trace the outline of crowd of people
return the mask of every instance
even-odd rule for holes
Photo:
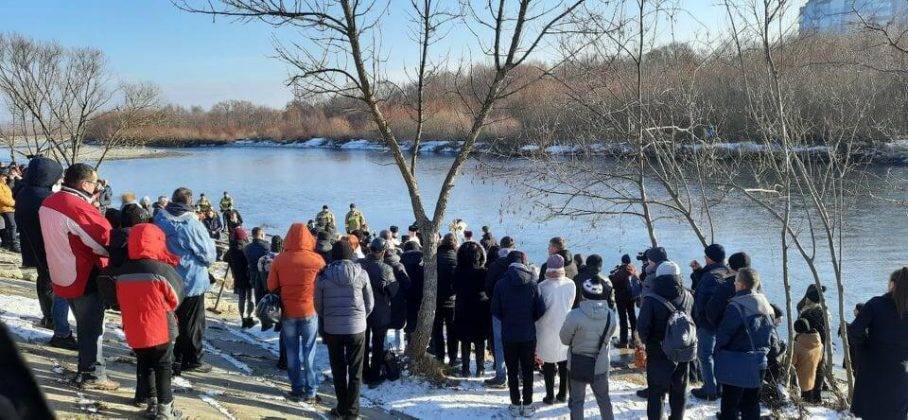
[[[212,370],[204,361],[205,295],[215,280],[209,269],[219,258],[227,262],[237,297],[241,329],[261,323],[280,332],[279,368],[288,370],[290,401],[319,402],[314,359],[319,336],[327,348],[337,402],[330,415],[342,418],[358,417],[360,386],[376,387],[400,377],[399,354],[416,329],[424,291],[424,243],[438,243],[436,309],[428,352],[461,377],[486,377],[486,354],[492,353],[492,371],[483,383],[492,388],[508,388],[513,417],[534,416],[534,375],[542,371],[546,405],[567,404],[572,419],[583,417],[586,388],[591,389],[603,418],[614,418],[608,387],[612,348],[634,348],[645,357],[647,387],[637,394],[646,400],[649,419],[663,419],[667,395],[669,419],[683,419],[691,381],[703,383],[689,394],[702,401],[720,400],[719,419],[759,419],[762,404],[778,404],[786,351],[792,354],[801,401],[818,404],[828,383],[824,349],[832,344],[823,298],[825,289],[811,284],[798,306],[794,343],[783,343],[777,330],[784,314],[763,292],[761,277],[744,251],[727,255],[724,247],[715,243],[703,249],[703,262],[691,261],[690,284],[664,248],[654,247],[638,254],[639,270],[628,254],[610,271],[601,255],[572,255],[563,237],[551,238],[546,259],[538,268],[512,235],[497,239],[486,225],[477,239],[460,218],[440,238],[426,238],[415,223],[403,234],[395,225],[373,234],[361,209],[351,203],[340,234],[335,216],[326,204],[313,220],[293,224],[284,236],[268,236],[263,226],[247,230],[231,196],[224,191],[217,213],[206,196],[182,187],[154,202],[124,192],[120,208],[112,208],[110,187],[91,166],[76,163],[65,169],[54,160],[35,156],[26,167],[12,166],[0,172],[0,210],[4,224],[3,247],[22,252],[23,266],[34,267],[43,326],[55,331],[49,345],[79,352],[76,386],[113,391],[120,386],[106,376],[102,342],[105,309],[119,309],[127,343],[135,351],[137,384],[133,401],[156,419],[179,418],[170,384],[173,375]],[[856,376],[853,410],[859,417],[905,419],[908,412],[908,271],[905,266],[891,274],[887,292],[859,307],[847,330]],[[74,334],[67,318],[71,310],[76,321]]]

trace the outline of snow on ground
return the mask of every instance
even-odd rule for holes
[[[494,389],[485,387],[482,382],[486,377],[459,379],[460,383],[453,387],[439,387],[408,377],[396,382],[387,382],[374,389],[362,388],[363,405],[376,406],[388,411],[397,412],[424,419],[449,417],[458,419],[509,418],[507,411],[509,396],[507,389]],[[40,310],[36,300],[19,296],[0,296],[0,317],[14,334],[26,340],[47,340],[52,332],[35,327],[35,323],[40,317]],[[638,419],[646,417],[646,402],[634,395],[642,386],[627,381],[612,379],[610,383],[610,394],[616,419]],[[243,330],[239,328],[238,322],[234,321],[229,324],[228,332],[249,345],[268,350],[276,357],[278,353],[278,335],[273,330],[263,331],[258,327]],[[566,403],[547,406],[540,403],[545,394],[542,376],[537,373],[534,384],[534,400],[539,407],[535,418],[568,418],[569,412]],[[718,409],[717,402],[709,403],[689,398],[686,417],[692,419],[711,418]],[[319,379],[330,381],[330,371],[326,346],[318,345],[316,352],[316,370],[324,375]],[[812,406],[809,411],[810,418],[825,419],[838,419],[840,415],[830,410]],[[588,389],[584,415],[588,418],[598,418],[598,407],[592,394]],[[179,376],[172,381],[176,388],[192,388],[192,383]],[[231,357],[234,366],[241,372],[248,374],[250,370],[244,363]],[[202,395],[201,398],[210,404],[214,401],[213,395]],[[264,378],[252,378],[258,381],[278,386]],[[486,372],[492,372],[491,361],[487,361]],[[793,411],[790,417],[798,417]],[[115,327],[109,323],[107,328]]]

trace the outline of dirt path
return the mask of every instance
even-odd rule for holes
[[[232,319],[236,317],[234,297],[226,292],[220,308],[229,310],[220,316],[208,311],[208,328],[206,332],[206,361],[215,368],[209,374],[185,373],[174,381],[176,403],[187,419],[326,418],[335,401],[329,379],[323,378],[319,391],[323,403],[314,405],[288,402],[282,395],[289,387],[286,373],[275,368],[274,348],[253,335],[238,329]],[[139,418],[140,409],[131,405],[135,384],[135,359],[125,342],[117,313],[108,311],[105,326],[104,353],[110,377],[122,384],[117,392],[81,391],[66,381],[74,374],[77,358],[76,353],[47,347],[44,343],[50,335],[50,331],[35,330],[33,325],[40,317],[34,290],[33,273],[15,268],[10,253],[0,253],[0,294],[21,303],[27,310],[0,307],[3,320],[17,336],[20,348],[59,418]],[[362,414],[363,418],[378,419],[407,418],[371,406],[364,400]],[[210,296],[208,306],[213,305],[214,297]],[[10,279],[5,277],[23,277],[27,279]]]

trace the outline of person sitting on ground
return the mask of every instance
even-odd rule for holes
[[[243,251],[250,241],[248,232],[244,228],[240,227],[235,230],[235,241],[232,241],[222,259],[228,264],[233,280],[233,287],[238,299],[238,308],[241,324],[241,328],[245,329],[255,326],[257,322],[253,317],[255,309],[256,302],[253,297],[253,285],[248,267],[248,261]]]
[[[798,381],[804,401],[809,401],[816,383],[816,379],[815,374],[817,369],[817,365],[822,362],[823,356],[823,344],[818,333],[812,330],[808,319],[800,318],[794,324],[796,334],[793,350],[793,358],[792,362],[797,374]]]
[[[337,241],[332,250],[332,261],[317,279],[314,300],[316,312],[322,321],[323,339],[327,346],[335,394],[337,398],[337,406],[330,411],[333,417],[358,418],[360,406],[359,398],[363,369],[363,361],[365,352],[364,337],[367,324],[366,318],[372,311],[374,303],[369,277],[363,268],[353,260],[355,256],[348,240]]]
[[[562,343],[559,337],[559,333],[564,322],[575,301],[577,291],[573,281],[565,277],[564,259],[558,254],[549,256],[547,263],[546,279],[538,285],[540,295],[545,305],[545,314],[536,323],[537,357],[543,361],[542,367],[546,390],[546,396],[543,400],[544,404],[551,405],[556,401],[565,403],[567,396],[567,369],[568,347]],[[555,396],[554,387],[556,368],[559,380],[559,390]]]
[[[647,405],[647,414],[649,419],[662,419],[664,415],[664,401],[667,393],[669,398],[670,419],[684,419],[689,368],[690,362],[673,362],[665,353],[662,345],[669,325],[669,321],[678,310],[690,316],[693,304],[693,296],[683,288],[680,269],[674,262],[664,261],[659,264],[657,269],[647,281],[651,284],[650,292],[643,295],[637,326],[638,335],[646,353]]]
[[[136,354],[137,397],[136,401],[147,404],[146,414],[157,419],[167,420],[181,418],[181,413],[175,408],[171,385],[173,350],[173,342],[177,335],[175,311],[182,299],[183,284],[182,278],[173,268],[180,260],[167,250],[164,231],[152,224],[141,223],[132,227],[128,242],[128,260],[114,271],[118,302],[120,306],[123,330],[127,343]]]
[[[490,326],[490,316],[489,299],[485,291],[485,283],[487,272],[485,268],[485,253],[480,244],[473,242],[467,242],[460,246],[457,252],[457,263],[454,274],[454,286],[456,296],[454,314],[455,323],[454,328],[461,347],[461,364],[460,375],[465,378],[470,376],[471,345],[475,350],[476,377],[483,376],[485,371],[485,352]]]
[[[540,295],[535,279],[535,275],[527,265],[527,255],[520,251],[512,251],[514,263],[509,266],[503,278],[496,284],[491,304],[491,314],[501,320],[501,329],[510,395],[509,413],[515,417],[532,417],[535,412],[533,401],[533,387],[534,359],[536,348],[536,333],[535,322],[545,314],[545,304]]]
[[[561,342],[569,347],[569,354],[583,355],[595,358],[592,381],[588,383],[584,380],[577,379],[579,371],[572,371],[571,363],[572,357],[568,356],[568,371],[571,376],[569,405],[571,420],[583,420],[586,389],[588,384],[595,395],[601,419],[613,419],[613,408],[610,400],[608,383],[610,364],[610,344],[616,328],[614,311],[608,306],[608,300],[612,293],[607,283],[603,283],[593,277],[584,282],[581,288],[582,299],[579,307],[569,312],[559,333]]]
[[[576,278],[579,273],[578,270],[578,262],[574,261],[572,253],[567,249],[565,240],[561,237],[554,237],[550,239],[548,249],[548,255],[561,255],[565,262],[565,276],[571,279]],[[546,264],[543,264],[540,270],[539,282],[545,280]]]
[[[760,416],[760,390],[767,360],[760,361],[746,355],[756,352],[771,355],[778,354],[778,337],[774,321],[774,311],[765,296],[760,291],[760,277],[753,268],[743,268],[738,271],[735,283],[736,293],[729,303],[728,307],[716,332],[715,354],[717,379],[721,384],[722,391],[719,420],[758,420]],[[755,371],[758,377],[752,381]]]
[[[354,231],[361,230],[363,231],[368,230],[367,224],[363,214],[358,208],[357,210],[355,203],[351,203],[349,212],[346,214],[345,221],[346,232],[349,234],[353,233]]]
[[[288,395],[289,400],[313,401],[317,399],[318,377],[315,371],[314,362],[318,329],[318,317],[316,313],[314,299],[316,278],[326,263],[315,251],[315,239],[303,223],[294,223],[288,231],[284,245],[284,251],[277,255],[271,264],[267,280],[268,291],[279,293],[282,307],[281,334],[287,357],[287,370],[292,389]]]

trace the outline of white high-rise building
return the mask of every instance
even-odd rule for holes
[[[840,34],[863,29],[864,22],[879,26],[886,26],[892,24],[903,27],[908,26],[908,0],[808,0],[806,4],[800,8],[799,19],[799,28],[801,33],[808,33],[815,32]]]

